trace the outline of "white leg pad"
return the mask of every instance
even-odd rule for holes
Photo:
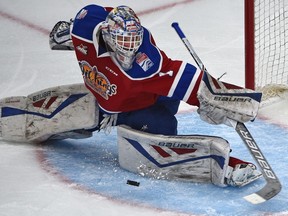
[[[31,94],[26,97],[13,97],[5,98],[0,100],[0,135],[3,139],[15,141],[40,142],[46,140],[51,136],[57,134],[73,130],[92,128],[98,124],[99,109],[95,97],[87,90],[83,83],[50,88]]]
[[[220,137],[200,136],[195,135],[179,136],[168,136],[151,134],[131,129],[131,128],[122,125],[117,128],[118,136],[119,162],[121,167],[129,171],[145,176],[152,177],[158,179],[166,179],[179,180],[193,182],[204,182],[211,183],[221,186],[226,186],[225,182],[225,175],[229,160],[230,146],[228,142]]]

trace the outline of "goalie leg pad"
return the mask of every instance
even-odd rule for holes
[[[31,94],[26,97],[11,97],[0,100],[1,117],[0,120],[0,134],[4,139],[13,141],[36,142],[44,141],[56,134],[61,134],[75,130],[92,128],[98,125],[99,109],[95,98],[86,88],[83,84],[73,84],[71,85],[60,86],[47,89]],[[82,137],[84,133],[76,133],[74,135],[80,134]]]
[[[27,98],[23,96],[15,96],[17,97],[13,97],[5,98],[0,100],[0,137],[4,138],[4,139],[16,141],[21,141],[25,140],[26,123],[26,116],[25,112],[26,108],[26,104]],[[15,111],[15,115],[12,117],[10,117],[12,111]],[[18,115],[17,113],[16,115],[16,109],[14,110],[16,107],[18,111]]]
[[[200,136],[173,136],[157,135],[135,130],[123,125],[122,125],[117,128],[118,136],[119,162],[121,167],[127,170],[141,175],[158,179],[178,180],[192,182],[202,182],[211,183],[221,186],[226,186],[225,179],[225,175],[229,160],[230,146],[228,142],[220,137]]]

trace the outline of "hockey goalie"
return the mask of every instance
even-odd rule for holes
[[[259,178],[261,174],[253,164],[230,156],[230,145],[228,141],[216,136],[201,136],[193,135],[177,136],[177,118],[175,117],[181,101],[197,107],[200,118],[212,124],[225,124],[230,126],[230,121],[245,122],[255,120],[262,94],[216,80],[206,72],[200,70],[192,64],[179,60],[172,60],[157,46],[149,30],[142,26],[139,19],[132,9],[126,6],[120,6],[113,8],[96,5],[88,5],[81,9],[71,21],[58,21],[50,33],[49,42],[52,50],[74,50],[84,79],[84,84],[76,84],[45,89],[27,96],[20,96],[0,99],[1,114],[0,125],[0,134],[3,139],[30,142],[43,142],[50,139],[85,138],[92,136],[93,131],[103,130],[108,134],[111,127],[117,126],[118,134],[119,163],[123,168],[141,175],[162,179],[174,179],[195,182],[208,182],[221,186],[243,186]]]

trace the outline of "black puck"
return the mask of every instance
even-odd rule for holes
[[[140,182],[138,182],[131,180],[127,180],[127,184],[134,186],[139,186],[140,184]]]

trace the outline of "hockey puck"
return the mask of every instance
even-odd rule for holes
[[[127,184],[134,186],[137,186],[137,188],[140,184],[140,182],[138,182],[131,180],[127,180]]]

